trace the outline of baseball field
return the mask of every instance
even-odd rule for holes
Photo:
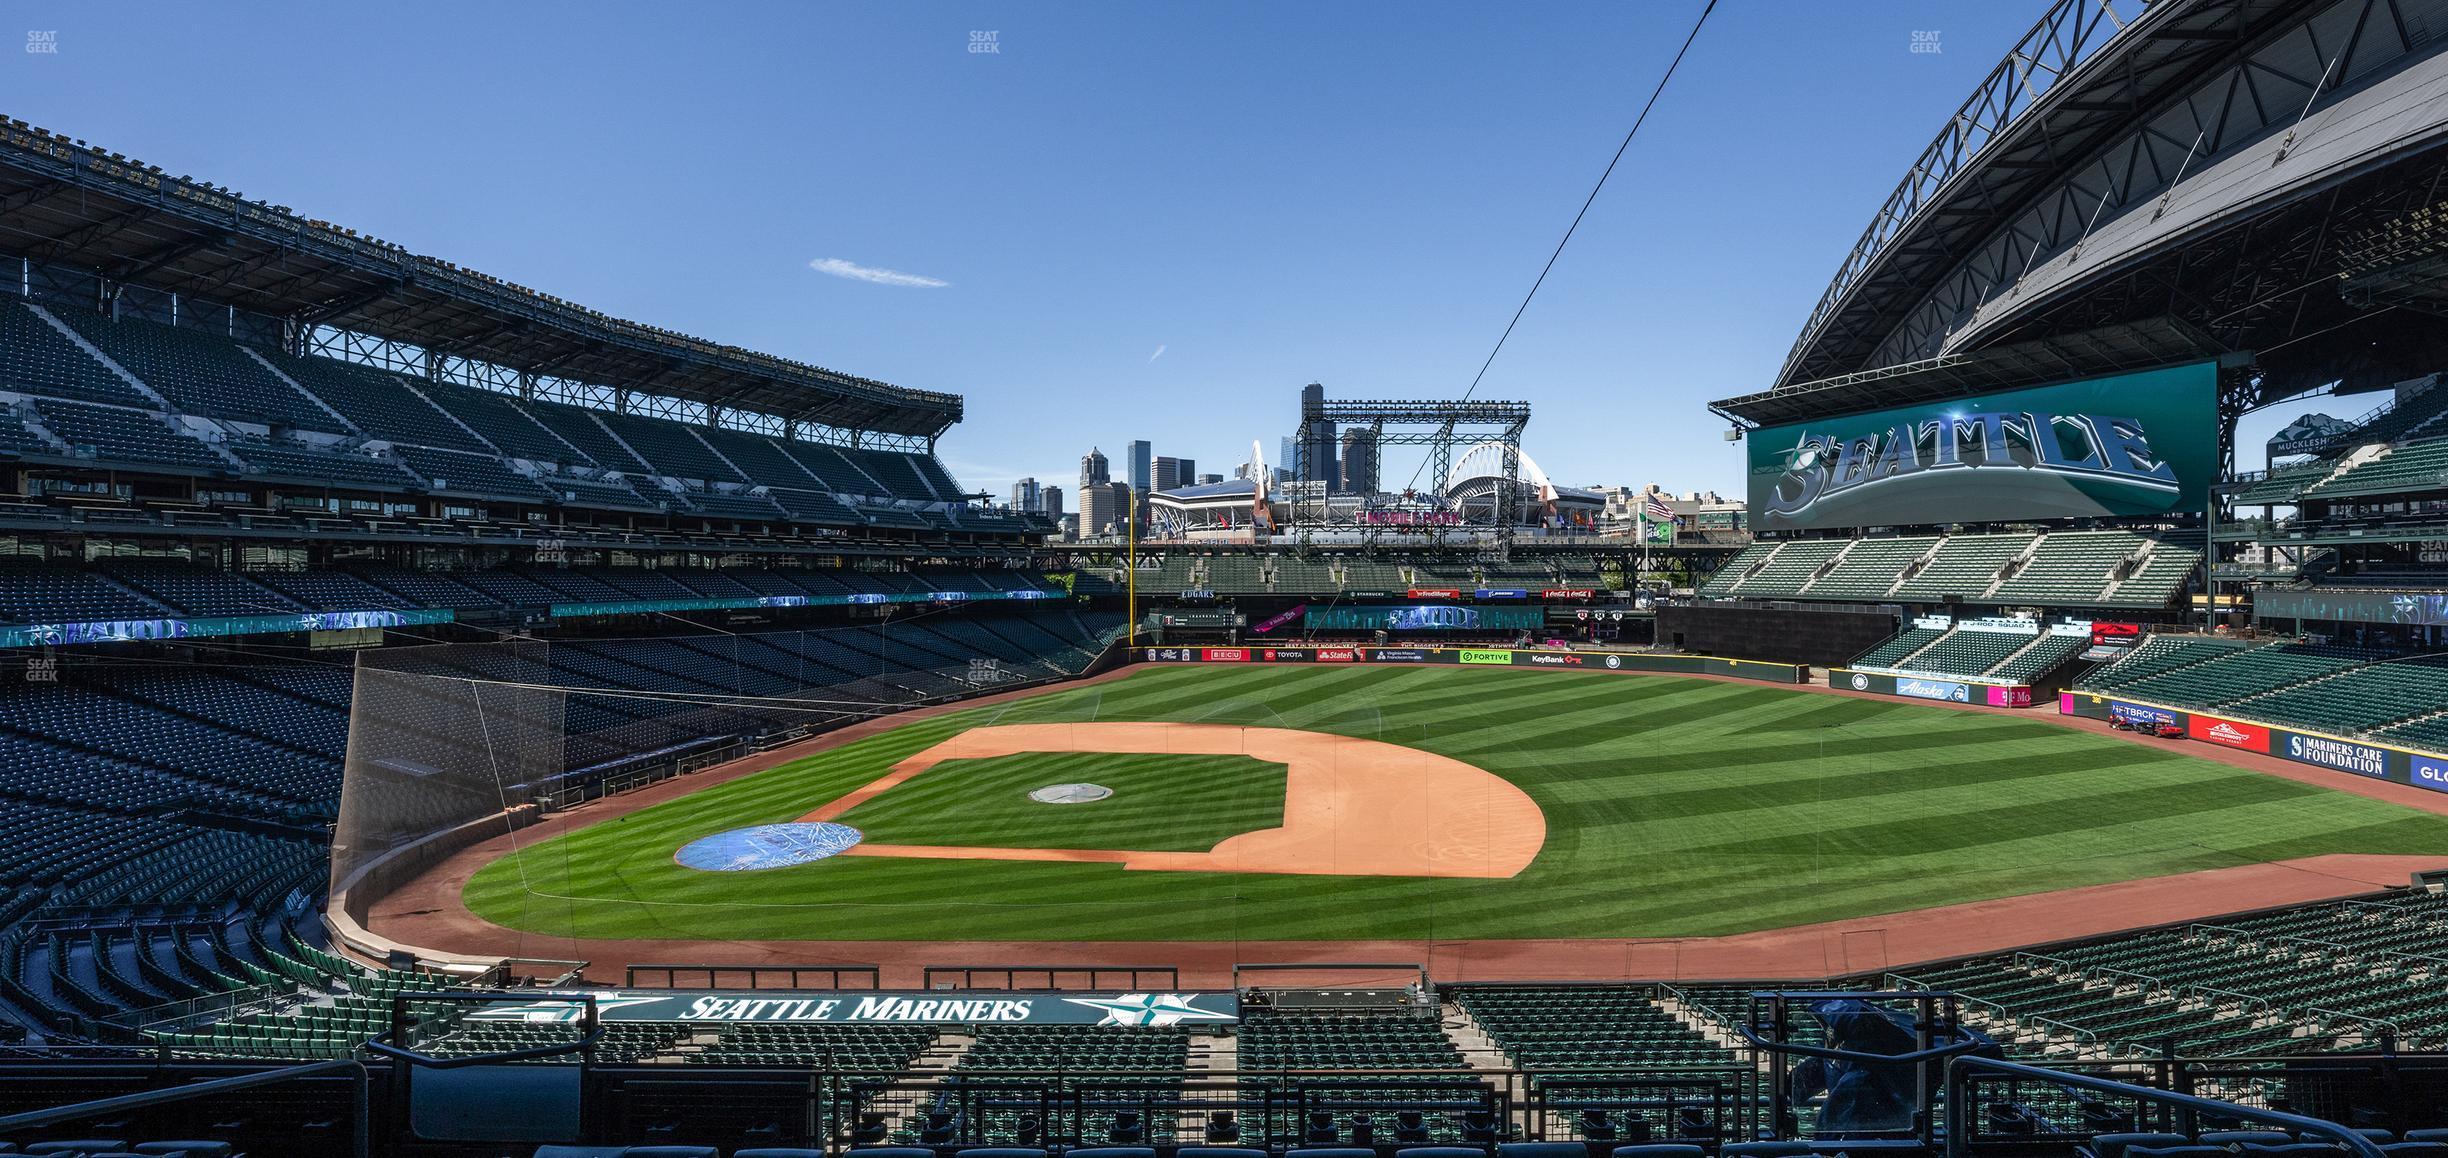
[[[559,937],[620,939],[1147,941],[1698,937],[1729,934],[2336,853],[2448,856],[2448,817],[2039,719],[1681,677],[1470,669],[1253,666],[1176,667],[918,720],[832,749],[532,843],[475,871],[462,896],[474,915],[508,929]],[[857,843],[838,856],[756,871],[707,871],[676,859],[692,841],[774,824],[849,826]],[[1099,798],[1047,804],[1030,794],[1074,784],[1110,790]]]

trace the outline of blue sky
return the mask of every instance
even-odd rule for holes
[[[969,418],[943,440],[942,456],[964,482],[1001,493],[1018,474],[1068,486],[1091,443],[1117,460],[1134,437],[1220,473],[1291,428],[1303,382],[1340,397],[1459,396],[1701,7],[1697,0],[1621,0],[1605,4],[831,4],[425,3],[395,6],[15,4],[23,25],[58,33],[55,55],[7,54],[0,111],[625,317],[890,381],[966,394]],[[1559,482],[1738,490],[1741,464],[1704,403],[1765,386],[1839,261],[1909,162],[2043,7],[2031,2],[1725,0],[1479,392],[1535,404],[1527,448]],[[824,261],[943,283],[893,284],[819,272]],[[1914,31],[1936,31],[1940,52],[1911,52]]]

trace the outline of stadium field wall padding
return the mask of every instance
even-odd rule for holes
[[[2060,714],[2107,720],[2123,720],[2146,728],[2169,723],[2185,729],[2185,738],[2378,780],[2448,792],[2448,755],[2409,749],[2094,694],[2068,690],[2059,696]]]
[[[1461,647],[1208,647],[1140,647],[1134,658],[1145,663],[1331,663],[1388,665],[1459,665],[1680,675],[1698,674],[1728,676],[1773,683],[1799,684],[1807,681],[1807,668],[1796,664],[1686,655]]]
[[[2032,687],[2019,684],[2002,684],[1974,679],[1906,675],[1834,668],[1829,671],[1829,686],[1838,690],[1957,703],[2019,708],[2033,706]]]
[[[1786,661],[1828,667],[1845,664],[1891,638],[1899,628],[1899,614],[1887,608],[1844,609],[1771,604],[1705,603],[1664,605],[1657,610],[1656,639],[1687,651],[1741,659]]]

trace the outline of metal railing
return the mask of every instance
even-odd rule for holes
[[[369,1076],[364,1063],[352,1058],[312,1062],[252,1073],[0,1116],[0,1135],[19,1137],[27,1132],[103,1116],[119,1117],[135,1111],[233,1094],[292,1081],[337,1074],[349,1078],[352,1102],[350,1153],[356,1158],[368,1158],[370,1122]]]
[[[2023,1103],[2017,1083],[2029,1082],[2051,1091],[2088,1091],[2161,1107],[2165,1113],[2160,1124],[2174,1127],[2171,1133],[2196,1134],[2202,1118],[2267,1125],[2288,1133],[2332,1142],[2356,1158],[2384,1158],[2382,1149],[2358,1131],[2334,1122],[2234,1101],[2225,1101],[2086,1074],[1963,1053],[1948,1060],[1945,1073],[1944,1140],[1947,1158],[1964,1158],[1975,1144],[1986,1141],[2032,1141],[2032,1134],[2000,1135],[1978,1131],[1973,1122],[1973,1108],[1994,1102]],[[1979,1086],[2001,1084],[2010,1088],[2007,1097],[1997,1098],[1979,1093]],[[2120,1124],[2138,1128],[2149,1123],[2131,1119]],[[2004,1078],[2003,1082],[1982,1082],[1983,1074]]]

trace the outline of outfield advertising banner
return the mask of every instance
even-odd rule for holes
[[[2148,730],[2167,723],[2183,728],[2188,738],[2362,777],[2448,792],[2448,756],[2305,732],[2073,692],[2060,696],[2060,713],[2096,719],[2120,720]]]
[[[1426,647],[1383,648],[1360,646],[1317,645],[1300,647],[1220,648],[1184,647],[1140,647],[1134,655],[1141,662],[1163,664],[1196,663],[1321,663],[1495,666],[1626,673],[1723,675],[1774,683],[1795,684],[1806,682],[1807,669],[1799,665],[1690,655],[1534,649]]]
[[[2216,365],[2202,363],[1752,431],[1748,441],[1748,516],[1755,530],[1780,530],[2165,514],[2202,509],[2215,468]]]
[[[1232,1024],[1238,1021],[1238,997],[1232,992],[1017,994],[1007,991],[795,991],[785,998],[740,991],[608,990],[539,993],[533,1002],[481,1006],[465,1014],[466,1020],[480,1022],[577,1023],[584,1005],[574,998],[592,996],[599,1021],[806,1024],[1053,1024],[1161,1028],[1190,1024]]]
[[[1898,677],[1895,682],[1895,694],[1908,697],[1963,703],[1970,703],[1970,686],[1962,683],[1913,677]]]
[[[2292,590],[2264,587],[2254,592],[2254,614],[2257,622],[2274,619],[2396,624],[2410,626],[2448,626],[2448,595],[2431,594],[2324,590]]]
[[[2188,734],[2191,738],[2241,750],[2267,754],[2271,753],[2271,738],[2269,729],[2262,726],[2193,714],[2186,723]]]
[[[1488,630],[1518,631],[1540,628],[1545,620],[1541,609],[1529,607],[1480,607],[1461,605],[1349,605],[1307,608],[1302,618],[1305,631],[1362,631],[1379,630],[1405,632]]]
[[[2281,731],[2281,749],[2275,753],[2292,760],[2375,778],[2386,778],[2389,752],[2385,749],[2355,742]]]
[[[2031,688],[2024,685],[1993,684],[1909,676],[1885,672],[1832,669],[1829,678],[1830,688],[1870,694],[1896,696],[1946,702],[2008,707],[2029,707],[2032,703]]]

